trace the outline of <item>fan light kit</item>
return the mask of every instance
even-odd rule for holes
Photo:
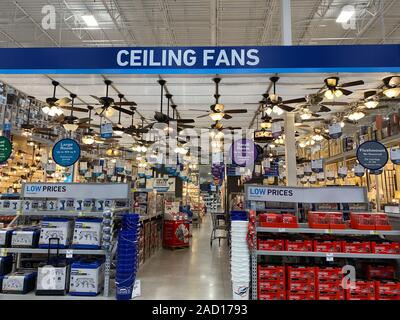
[[[354,121],[358,121],[365,117],[365,113],[358,111],[354,111],[356,112],[351,113],[348,117],[349,120]]]
[[[303,113],[300,115],[300,117],[302,120],[306,120],[311,119],[312,115],[311,113],[307,112]]]
[[[63,128],[64,126],[65,130],[74,132],[75,131],[78,129],[79,125],[74,123],[65,123],[64,125],[63,123]]]
[[[270,129],[272,126],[271,122],[262,122],[260,125],[261,128],[264,129]]]
[[[218,121],[222,120],[223,116],[224,118],[224,113],[220,112],[214,112],[210,114],[210,118],[214,121]]]
[[[392,99],[398,97],[400,94],[400,87],[395,87],[393,88],[389,88],[383,91],[384,95],[389,98]]]
[[[122,136],[124,132],[122,128],[118,127],[115,127],[113,131],[113,133],[117,136]]]
[[[340,98],[343,94],[341,90],[332,90],[330,89],[326,91],[324,95],[327,99],[332,100],[335,98]]]
[[[374,100],[371,100],[367,101],[364,103],[365,107],[369,109],[373,109],[377,107],[379,103],[379,102]]]
[[[82,138],[82,143],[86,144],[87,145],[92,145],[95,141],[94,137],[91,135],[84,135]]]
[[[284,110],[283,110],[279,107],[276,105],[275,105],[272,110],[272,112],[279,116],[283,114],[284,112]]]
[[[299,144],[300,149],[301,148],[305,148],[307,146],[307,142],[305,141],[300,141]]]
[[[319,134],[316,134],[312,136],[312,138],[314,141],[318,141],[318,142],[323,140],[324,138],[323,136]]]

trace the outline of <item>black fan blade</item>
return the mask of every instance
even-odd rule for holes
[[[183,123],[193,123],[195,122],[194,119],[176,119],[172,121],[176,121],[178,124]]]
[[[129,115],[131,116],[135,114],[132,111],[124,109],[115,105],[112,105],[111,107],[116,110]]]
[[[281,104],[282,105],[278,105],[278,107],[285,111],[290,112],[291,112],[296,109],[296,108]]]
[[[356,86],[365,84],[366,83],[362,80],[357,80],[359,81],[355,81],[346,83],[339,85],[339,88],[343,88],[348,87]]]
[[[323,105],[320,105],[320,108],[318,112],[330,112],[331,110],[331,109]]]
[[[326,120],[322,119],[307,119],[305,120],[301,120],[301,123],[316,122],[321,122]]]
[[[65,106],[61,106],[59,107],[66,110],[70,110],[78,112],[87,112],[90,110],[86,109],[77,107]]]
[[[322,133],[320,134],[327,140],[331,140],[331,138],[328,134]]]
[[[339,90],[346,96],[350,95],[354,92],[344,89],[340,88]]]
[[[232,119],[232,115],[231,117],[230,115],[225,113],[223,117],[223,118],[227,120]]]
[[[208,112],[207,114],[196,117],[197,118],[204,118],[208,116]]]
[[[96,96],[92,95],[89,96],[93,98],[96,100],[100,103],[102,104],[103,100],[100,98]]]
[[[137,106],[137,104],[135,102],[131,101],[124,101],[120,102],[114,102],[114,105],[119,106]]]
[[[229,110],[225,110],[224,113],[239,114],[243,113],[247,113],[249,111],[246,109],[233,109]]]
[[[306,98],[300,98],[296,99],[286,100],[281,103],[285,104],[300,103],[302,103],[307,102]]]
[[[225,129],[232,130],[239,130],[243,128],[239,127],[228,127]]]
[[[330,106],[347,106],[350,105],[346,102],[341,102],[331,101],[327,101],[322,103],[325,105]]]
[[[322,116],[316,113],[311,113],[312,116],[316,118],[318,118]]]

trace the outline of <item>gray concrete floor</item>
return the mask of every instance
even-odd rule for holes
[[[219,247],[218,240],[214,241],[213,246],[210,248],[211,222],[211,218],[206,216],[199,228],[194,228],[190,248],[173,250],[165,249],[161,249],[144,264],[141,267],[136,278],[141,280],[141,296],[134,299],[137,300],[216,300],[214,299],[227,300],[232,299],[229,260],[229,251],[225,240],[222,240]],[[37,296],[32,292],[26,295],[0,294],[0,300],[62,300],[66,299],[70,300],[115,299],[115,291],[111,288],[110,296],[106,298],[101,295],[94,297],[50,296]],[[111,279],[111,284],[115,281]]]
[[[229,262],[229,251],[225,240],[221,240],[221,246],[218,245],[218,240],[215,240],[212,247],[210,246],[211,220],[209,216],[206,216],[199,228],[193,228],[193,234],[191,248],[174,250],[162,249],[147,261],[141,268],[138,273],[137,278],[141,280],[142,296],[136,299],[163,299],[174,300],[183,299],[198,300],[231,299],[232,297]]]

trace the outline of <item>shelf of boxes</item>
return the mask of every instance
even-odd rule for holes
[[[12,247],[14,248],[0,248],[1,256],[3,256],[9,253],[33,254],[48,254],[48,249],[34,248],[16,248]],[[60,254],[65,255],[63,254],[70,255],[105,255],[107,251],[103,250],[92,250],[72,249],[60,249],[59,252]]]
[[[273,256],[308,257],[313,257],[318,258],[318,257],[330,259],[329,258],[352,258],[373,259],[400,259],[400,254],[378,254],[358,253],[360,254],[354,253],[346,253],[324,252],[300,251],[276,251],[256,250],[256,254],[262,256]]]

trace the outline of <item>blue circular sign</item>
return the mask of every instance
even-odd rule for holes
[[[52,152],[52,157],[55,163],[63,167],[68,167],[73,165],[79,160],[81,152],[80,146],[77,141],[68,138],[66,139],[62,139],[57,142],[53,147]]]
[[[231,145],[230,152],[232,163],[238,166],[242,167],[246,167],[254,163],[258,156],[258,151],[257,147],[252,140],[246,139],[238,139]]]
[[[387,163],[389,158],[387,149],[384,145],[379,142],[375,141],[367,141],[360,145],[357,150],[357,158],[360,164],[365,168],[370,170],[375,171],[382,169]]]

